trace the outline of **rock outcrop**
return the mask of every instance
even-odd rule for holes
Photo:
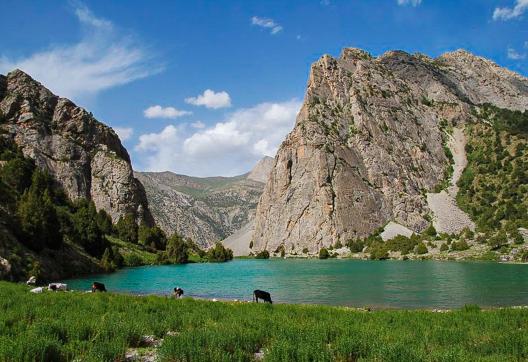
[[[93,200],[97,208],[106,210],[115,222],[126,213],[133,213],[138,220],[144,220],[148,223],[152,222],[143,186],[134,178],[128,153],[113,130],[95,119],[92,114],[67,99],[56,96],[42,85],[20,70],[16,70],[5,76],[0,75],[0,129],[6,136],[11,137],[26,156],[34,159],[37,166],[48,171],[60,185],[70,199],[86,198]]]
[[[287,251],[298,251],[308,247],[311,253],[340,241],[367,236],[392,221],[418,233],[428,226],[429,211],[425,195],[444,180],[449,163],[444,150],[446,127],[462,125],[472,117],[472,108],[485,103],[515,110],[528,109],[528,80],[485,59],[461,50],[446,54],[434,59],[419,54],[413,55],[399,51],[392,51],[375,58],[364,51],[356,49],[344,49],[339,59],[326,55],[312,65],[305,99],[294,128],[282,144],[275,158],[273,168],[257,208],[253,238],[255,251],[265,249],[272,251],[283,245]]]
[[[256,206],[264,187],[264,183],[269,174],[272,159],[268,157],[261,160],[248,174],[232,177],[209,177],[201,178],[175,174],[171,172],[135,172],[136,176],[145,187],[148,200],[156,223],[169,235],[176,232],[185,237],[191,239],[203,247],[207,247],[218,241],[222,240],[243,228],[254,218]],[[246,241],[249,246],[250,237]]]

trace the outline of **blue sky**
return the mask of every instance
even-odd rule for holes
[[[526,76],[528,72],[528,0],[471,0],[467,1],[431,0],[340,1],[336,0],[272,1],[65,1],[22,1],[3,0],[0,9],[5,15],[0,23],[0,72],[5,73],[15,67],[25,70],[57,94],[70,98],[93,113],[100,120],[117,130],[131,155],[135,169],[161,171],[166,170],[199,176],[240,174],[247,171],[264,155],[273,155],[277,147],[293,126],[304,92],[310,64],[326,52],[337,57],[343,47],[360,47],[377,56],[388,50],[397,49],[437,56],[444,52],[462,48],[491,59]]]

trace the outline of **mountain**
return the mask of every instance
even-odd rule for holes
[[[21,70],[15,70],[6,76],[0,75],[0,128],[6,137],[11,138],[27,157],[33,159],[38,167],[49,172],[71,200],[82,198],[93,200],[98,209],[103,209],[116,221],[127,213],[133,214],[136,219],[152,222],[145,193],[141,184],[134,178],[129,155],[112,129],[96,120],[90,113],[65,98],[58,97]]]
[[[467,143],[474,133],[468,131],[473,124],[494,124],[481,116],[488,105],[514,113],[519,120],[528,106],[528,79],[501,67],[490,61],[461,50],[445,54],[435,59],[419,54],[410,54],[400,51],[390,51],[376,58],[362,50],[347,48],[337,59],[326,54],[311,66],[305,99],[294,128],[279,148],[272,170],[257,208],[253,238],[254,250],[276,250],[282,246],[288,252],[295,253],[306,248],[311,252],[334,245],[380,233],[386,225],[397,226],[394,237],[399,229],[411,233],[421,233],[432,223],[441,232],[450,234],[476,229],[470,215],[476,208],[466,207],[463,211],[457,203],[458,191],[457,185],[469,176],[465,174]],[[506,152],[500,142],[498,152]]]
[[[263,189],[264,184],[271,169],[273,159],[265,156],[248,174],[232,177],[209,177],[201,178],[175,174],[171,172],[135,172],[135,176],[144,185],[151,210],[156,223],[169,235],[176,232],[204,247],[210,246],[216,241],[222,240],[242,228],[253,218],[255,209]]]

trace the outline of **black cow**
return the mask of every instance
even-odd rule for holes
[[[107,292],[107,291],[104,284],[99,282],[93,282],[92,287],[92,292],[96,292],[98,291],[103,292]]]
[[[268,292],[260,290],[254,290],[253,295],[253,301],[256,301],[258,304],[258,300],[261,299],[265,302],[269,302],[271,304],[273,303],[271,299],[271,295]]]
[[[173,295],[175,298],[179,298],[183,296],[184,292],[182,288],[177,287],[175,289],[174,287]]]

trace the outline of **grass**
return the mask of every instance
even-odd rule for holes
[[[165,340],[157,351],[160,361],[252,361],[256,352],[263,351],[265,361],[455,361],[516,361],[528,359],[528,309],[507,309],[483,311],[474,306],[447,313],[395,310],[366,312],[339,307],[211,302],[188,299],[176,300],[157,296],[139,297],[106,293],[86,294],[78,292],[30,294],[25,286],[0,281],[0,361],[59,361],[75,359],[85,361],[123,361],[126,348],[138,346],[143,335],[154,335]],[[165,335],[168,331],[177,333],[171,336]]]

